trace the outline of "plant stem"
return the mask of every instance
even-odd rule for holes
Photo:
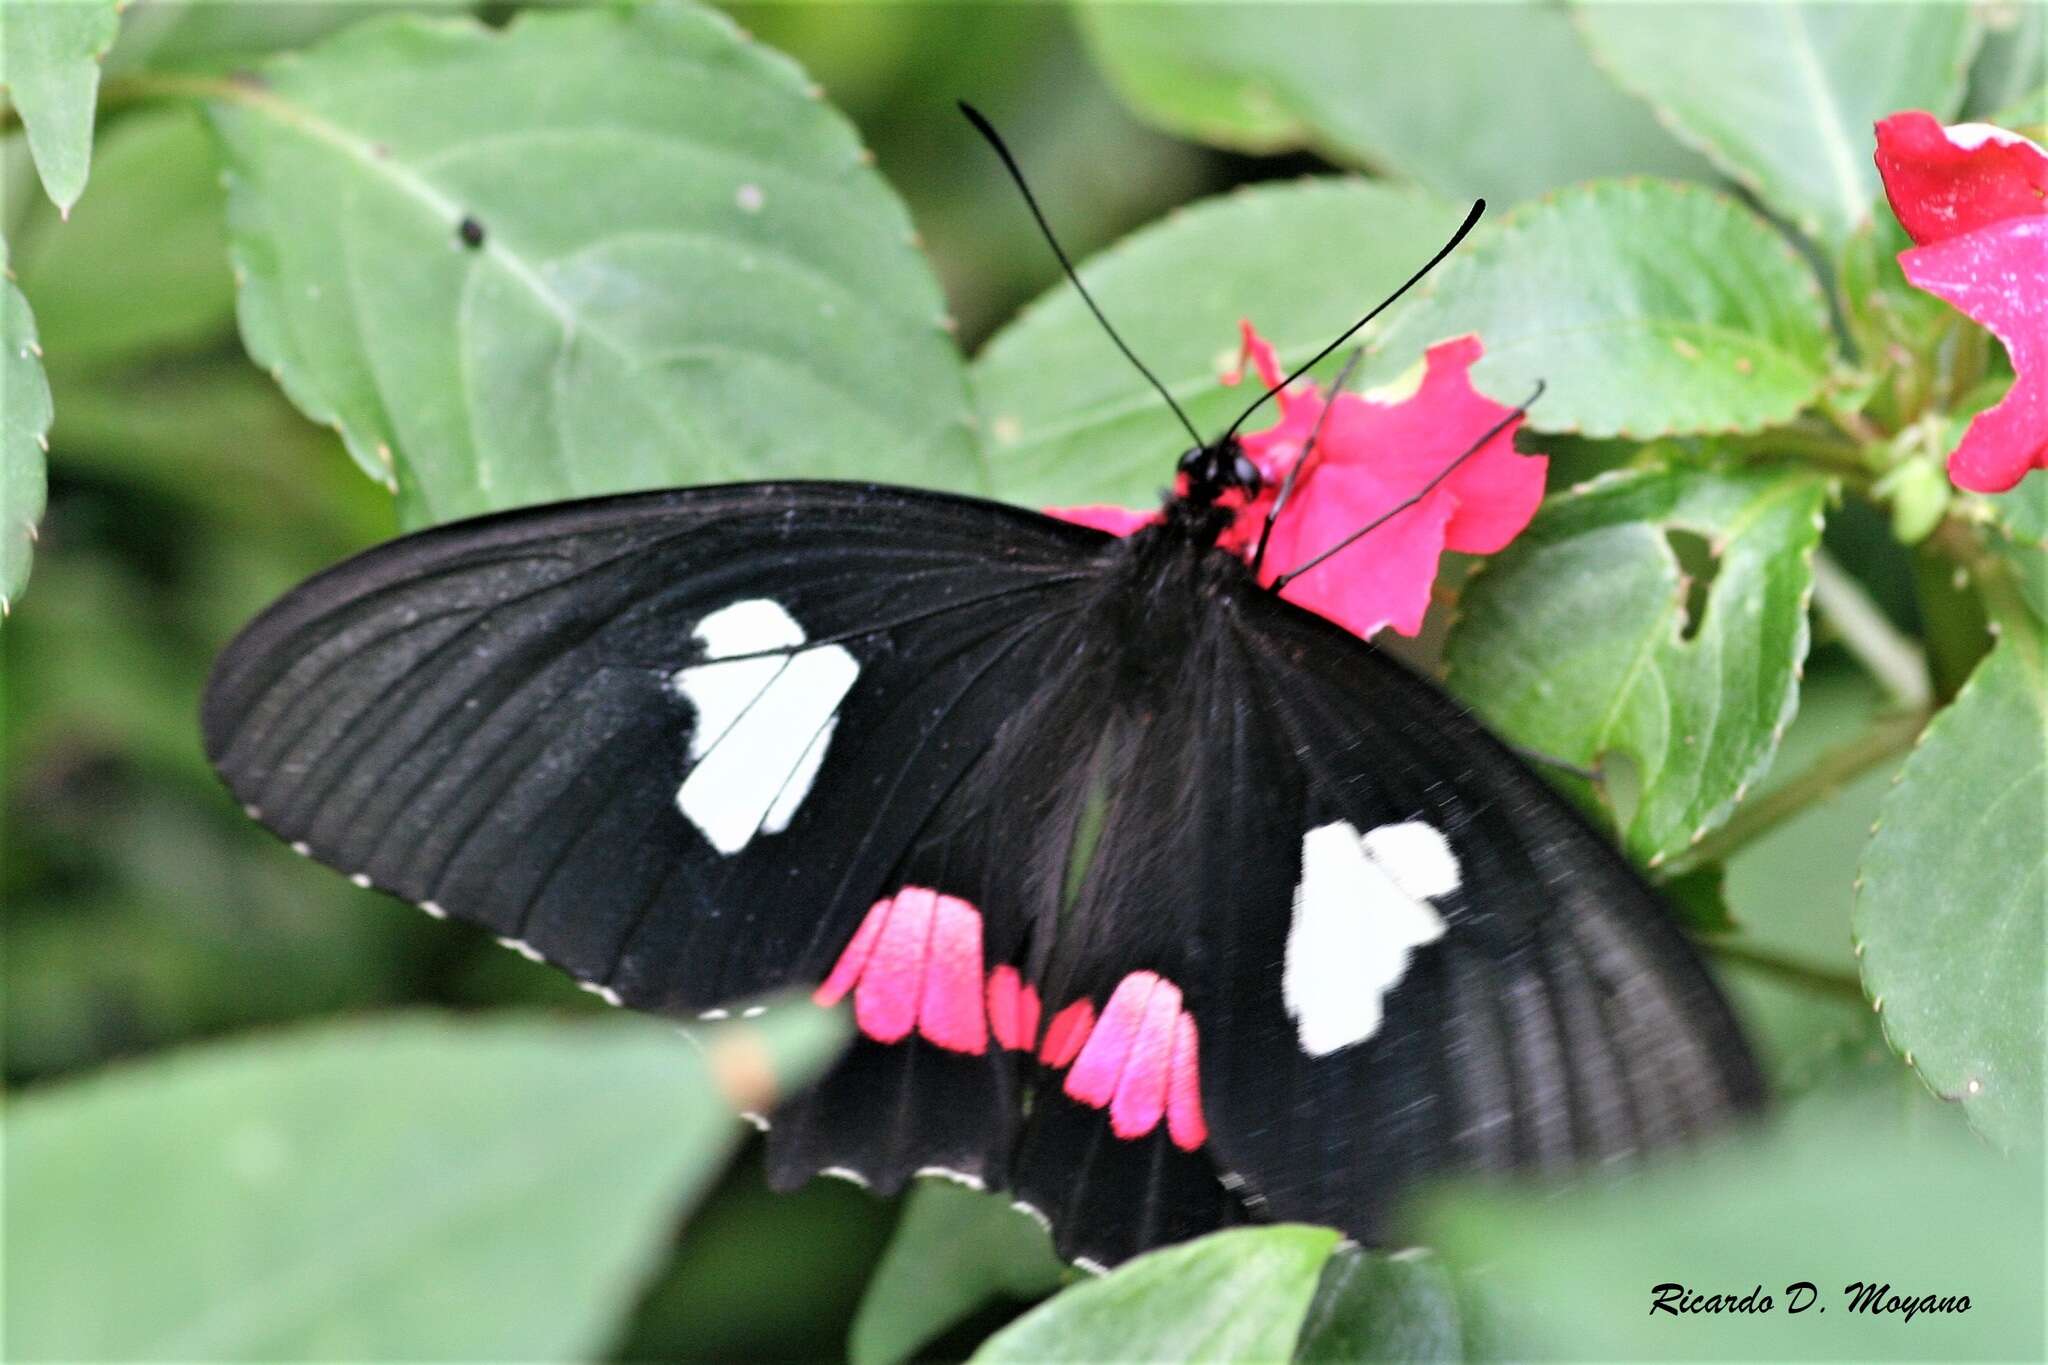
[[[1699,866],[1722,860],[1788,818],[1835,795],[1839,790],[1866,772],[1909,751],[1930,715],[1924,709],[1881,716],[1863,735],[1828,751],[1798,776],[1739,808],[1727,823],[1665,866],[1669,877]]]
[[[1856,978],[1791,961],[1764,950],[1736,943],[1707,940],[1704,944],[1707,950],[1719,959],[1752,967],[1791,983],[1831,995],[1862,1003],[1865,997],[1861,984]]]
[[[1911,712],[1925,712],[1932,704],[1933,688],[1925,652],[1920,644],[1896,629],[1854,577],[1841,568],[1824,549],[1814,554],[1814,606],[1820,615],[1884,689],[1898,707]]]

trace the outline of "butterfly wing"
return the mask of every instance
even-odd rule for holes
[[[306,583],[260,617],[222,654],[205,695],[203,725],[208,756],[253,815],[308,855],[430,910],[481,925],[612,997],[643,1008],[700,1010],[793,982],[815,986],[943,797],[1025,695],[1101,534],[989,503],[863,486],[807,483],[687,490],[558,505],[457,524],[390,542]]]
[[[1664,906],[1615,849],[1444,693],[1337,627],[1254,588],[1233,567],[1152,595],[1154,619],[1182,596],[1208,604],[1183,621],[1140,627],[1140,656],[1091,684],[1115,695],[1092,766],[1071,765],[1070,785],[1102,794],[1099,832],[1081,881],[1032,973],[1052,1017],[1080,1008],[1087,1033],[1079,1048],[1046,1032],[1011,1175],[1016,1190],[1052,1213],[1062,1250],[1106,1263],[1232,1219],[1240,1197],[1254,1215],[1331,1224],[1372,1245],[1386,1242],[1396,1201],[1421,1178],[1446,1172],[1558,1168],[1668,1145],[1727,1123],[1762,1100],[1761,1079],[1728,1006]]]
[[[1251,588],[1240,563],[1147,534],[1124,541],[992,503],[856,485],[793,484],[686,490],[537,509],[430,531],[369,552],[297,590],[248,628],[217,665],[203,711],[208,753],[250,811],[305,853],[437,912],[478,923],[615,1000],[647,1008],[705,1010],[791,983],[852,999],[861,1036],[836,1070],[778,1113],[768,1152],[773,1184],[832,1170],[890,1189],[925,1169],[1012,1189],[1051,1220],[1062,1253],[1105,1263],[1239,1218],[1246,1202],[1378,1240],[1393,1196],[1422,1174],[1610,1156],[1700,1130],[1756,1102],[1756,1071],[1721,998],[1653,895],[1609,846],[1446,697],[1332,625]]]
[[[1203,1086],[1217,1159],[1278,1217],[1333,1223],[1369,1243],[1384,1239],[1395,1198],[1420,1177],[1450,1170],[1502,1171],[1604,1161],[1681,1140],[1721,1125],[1762,1102],[1763,1082],[1728,1005],[1666,908],[1608,841],[1443,692],[1327,622],[1267,597],[1246,597],[1233,617],[1246,682],[1255,694],[1240,710],[1213,824],[1273,857],[1201,849],[1204,880],[1217,889],[1203,935],[1213,947],[1196,1007],[1215,1020],[1203,1033]]]

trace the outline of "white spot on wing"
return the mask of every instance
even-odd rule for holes
[[[621,998],[617,992],[605,985],[595,982],[584,981],[578,983],[579,988],[602,999],[606,1004],[616,1007],[622,1004]]]
[[[447,911],[434,901],[424,901],[419,904],[419,908],[435,919],[447,919]]]
[[[841,1166],[825,1167],[818,1173],[822,1176],[843,1180],[863,1189],[869,1188],[870,1182],[866,1177],[850,1168]]]
[[[1443,833],[1420,820],[1376,827],[1359,840],[1367,857],[1389,876],[1408,896],[1417,899],[1446,895],[1456,890],[1461,882],[1459,865]]]
[[[853,654],[837,644],[798,650],[806,638],[799,624],[776,602],[763,598],[738,602],[704,618],[694,632],[710,661],[677,671],[671,685],[693,705],[697,718],[689,753],[694,766],[676,794],[678,807],[720,852],[729,856],[744,849],[757,832],[778,833],[792,821],[824,761],[841,703],[860,671]]]
[[[947,1167],[932,1165],[919,1168],[913,1174],[918,1177],[940,1178],[976,1191],[984,1191],[987,1185],[980,1177],[970,1173]]]
[[[1362,836],[1347,822],[1339,821],[1310,830],[1303,838],[1301,880],[1296,889],[1282,977],[1283,1004],[1296,1022],[1300,1046],[1309,1056],[1322,1056],[1371,1038],[1383,1020],[1384,997],[1406,973],[1413,949],[1442,937],[1445,921],[1427,898],[1447,894],[1459,886],[1459,866],[1443,834],[1419,820],[1379,827]]]

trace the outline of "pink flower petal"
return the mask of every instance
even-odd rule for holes
[[[1413,395],[1394,404],[1376,403],[1354,394],[1339,394],[1275,529],[1261,577],[1271,583],[1428,488],[1420,501],[1289,585],[1282,595],[1367,637],[1386,625],[1407,636],[1418,633],[1444,548],[1487,554],[1501,549],[1527,525],[1541,501],[1548,460],[1513,451],[1514,422],[1507,425],[1433,487],[1430,483],[1512,410],[1480,394],[1470,385],[1469,372],[1484,348],[1469,335],[1437,345],[1426,352],[1424,377]],[[1247,450],[1273,482],[1302,457],[1324,404],[1314,393],[1296,400],[1278,425],[1244,438]],[[1249,555],[1272,498],[1265,493],[1246,507],[1225,543]]]
[[[1975,417],[1949,461],[1950,476],[1959,487],[1989,493],[2008,491],[2033,468],[2048,468],[2048,215],[2011,219],[1901,253],[1899,261],[1909,282],[1947,301],[1995,334],[2006,347],[2017,377],[2001,403]]]
[[[1446,526],[1456,506],[1450,496],[1430,496],[1363,537],[1281,590],[1284,598],[1332,620],[1365,639],[1388,627],[1411,638],[1420,631],[1445,542]],[[1399,500],[1382,495],[1312,500],[1297,514],[1283,511],[1262,577],[1270,583],[1279,571],[1302,564],[1367,523]]]
[[[1305,457],[1309,458],[1277,523],[1261,569],[1265,583],[1302,565],[1428,488],[1417,503],[1285,588],[1283,595],[1367,638],[1386,625],[1408,636],[1419,632],[1443,549],[1490,554],[1503,548],[1529,523],[1542,499],[1548,460],[1515,453],[1513,421],[1431,486],[1479,438],[1513,412],[1472,388],[1468,372],[1484,351],[1478,338],[1467,335],[1430,348],[1418,391],[1397,403],[1376,403],[1350,392],[1327,401],[1315,383],[1301,380],[1277,396],[1277,421],[1240,437],[1246,455],[1260,470],[1265,486],[1255,499],[1227,493],[1223,504],[1237,513],[1218,545],[1250,559],[1282,482]],[[1162,520],[1161,513],[1113,507],[1049,508],[1049,514],[1125,536]],[[1269,389],[1283,376],[1275,351],[1248,322],[1243,323],[1239,380],[1246,362]]]
[[[1930,113],[1906,110],[1877,123],[1875,159],[1894,213],[1916,243],[1924,245],[1966,234],[1996,222],[2048,213],[2048,152],[2024,137],[1988,125],[1968,124],[1943,127]]]

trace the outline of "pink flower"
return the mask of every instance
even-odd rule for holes
[[[1948,462],[1951,479],[1961,488],[1990,493],[2008,491],[2033,468],[2048,468],[2048,152],[2024,137],[1980,123],[1944,127],[1929,113],[1908,110],[1877,123],[1875,157],[1891,208],[1917,245],[1899,254],[1901,269],[1912,284],[1943,299],[1992,332],[2005,346],[2017,377],[2002,402],[1975,417]]]
[[[1316,384],[1305,380],[1276,396],[1281,416],[1273,427],[1241,437],[1245,453],[1259,468],[1266,484],[1258,497],[1242,504],[1219,544],[1250,558],[1280,485],[1298,462],[1326,407],[1331,410],[1274,528],[1259,578],[1269,584],[1415,496],[1492,427],[1513,412],[1473,390],[1468,373],[1483,351],[1477,338],[1468,336],[1437,345],[1426,352],[1424,377],[1411,397],[1380,403],[1346,391],[1327,402]],[[1477,554],[1498,552],[1526,526],[1541,501],[1548,460],[1513,452],[1516,421],[1510,421],[1415,503],[1282,589],[1282,596],[1368,638],[1385,626],[1410,637],[1419,632],[1444,549]],[[1051,513],[1123,535],[1157,519],[1157,515],[1096,507]],[[1272,348],[1245,322],[1242,345],[1268,388],[1283,377]]]

